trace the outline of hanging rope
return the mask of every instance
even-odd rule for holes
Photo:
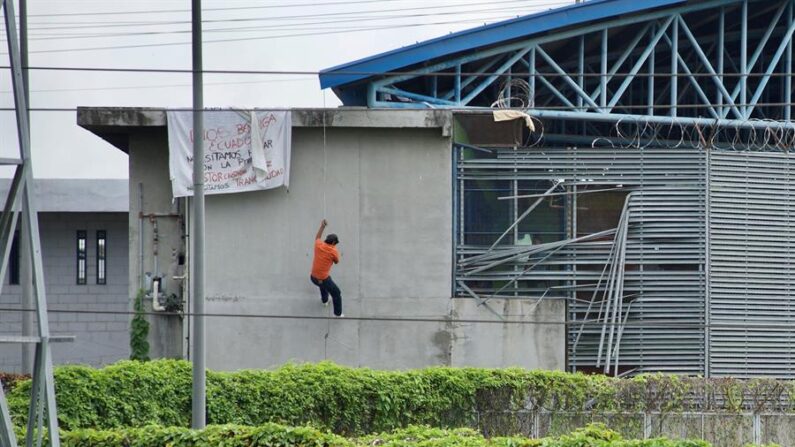
[[[323,126],[322,130],[323,146],[323,182],[322,189],[323,211],[323,217],[325,220],[327,211],[326,200],[327,165],[326,138],[326,93],[324,89],[322,94],[323,100],[323,109],[322,122]],[[327,359],[327,348],[330,331],[331,320],[330,317],[327,321],[327,330],[324,336],[324,360]],[[331,316],[330,312],[332,307],[327,305],[329,317]]]

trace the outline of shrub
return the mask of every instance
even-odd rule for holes
[[[145,317],[144,312],[143,300],[145,293],[143,289],[139,289],[134,301],[134,315],[131,322],[130,331],[130,345],[131,351],[130,360],[149,361],[149,351],[150,347],[148,342],[149,324]]]
[[[520,437],[507,437],[487,439],[471,429],[456,429],[448,430],[419,426],[415,426],[361,438],[347,439],[309,427],[292,428],[275,424],[266,424],[259,427],[252,427],[233,425],[211,426],[203,430],[194,430],[176,427],[168,428],[153,426],[103,431],[89,429],[63,433],[61,441],[64,447],[154,447],[159,446],[180,447],[208,447],[213,446],[236,447],[393,447],[601,447],[711,447],[707,442],[699,441],[658,439],[646,440],[624,440],[617,434],[597,424],[576,431],[570,435],[537,440]]]
[[[288,365],[273,371],[207,372],[207,423],[255,425],[270,422],[298,425],[309,423],[343,434],[371,433],[419,423],[443,426],[459,426],[472,424],[479,393],[487,397],[491,388],[514,388],[511,399],[520,401],[527,374],[536,375],[544,373],[490,370],[438,368],[404,372],[391,372],[347,368],[328,363]],[[190,425],[191,372],[190,363],[174,360],[160,360],[151,362],[124,361],[99,370],[80,366],[57,367],[55,375],[60,424],[65,429],[131,427],[153,424],[186,427]],[[30,386],[26,381],[10,393],[7,399],[17,425],[23,424],[27,415],[27,403]]]
[[[161,446],[180,447],[259,447],[350,447],[352,443],[344,438],[308,427],[287,427],[274,424],[265,424],[257,427],[251,427],[231,425],[210,426],[203,430],[192,430],[187,428],[150,426],[101,431],[99,430],[87,429],[62,433],[61,444],[65,447],[157,447]]]
[[[491,435],[522,432],[515,419],[505,416],[513,411],[587,412],[668,413],[687,411],[736,411],[746,408],[756,411],[784,411],[789,409],[792,385],[785,382],[745,382],[733,379],[710,379],[655,375],[624,379],[549,371],[531,371],[519,369],[432,368],[398,372],[344,367],[325,362],[317,364],[289,364],[272,371],[207,372],[207,420],[209,424],[233,424],[256,426],[270,422],[296,426],[311,424],[321,429],[347,435],[383,432],[411,425],[428,425],[438,427],[479,427]],[[176,360],[158,360],[150,362],[125,361],[100,369],[77,366],[58,367],[55,371],[59,421],[64,429],[132,427],[151,425],[189,427],[191,418],[191,364]],[[25,380],[8,393],[8,401],[16,425],[24,426],[31,382]]]

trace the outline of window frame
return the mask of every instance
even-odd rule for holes
[[[107,285],[107,230],[96,230],[96,284],[101,285]]]
[[[76,285],[87,285],[87,280],[87,230],[77,230],[76,235]],[[82,241],[82,247],[80,246]]]
[[[9,270],[8,283],[10,285],[21,285],[20,276],[21,261],[20,240],[20,233],[15,230],[13,237],[12,244],[9,256],[9,262],[8,266]]]

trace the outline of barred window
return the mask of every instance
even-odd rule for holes
[[[82,285],[86,284],[87,266],[87,232],[84,230],[77,230],[77,273],[76,282],[78,285]]]
[[[102,285],[106,284],[106,243],[107,239],[105,230],[99,230],[96,234],[96,239],[97,243],[96,248],[97,251],[96,256],[96,283]]]

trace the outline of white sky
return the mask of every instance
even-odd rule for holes
[[[574,0],[331,0],[203,0],[205,70],[255,70],[316,71],[456,31],[559,6],[571,4]],[[190,0],[167,0],[126,2],[103,0],[28,0],[30,67],[81,67],[167,69],[190,69]],[[69,108],[65,111],[31,111],[34,175],[41,178],[127,178],[127,156],[76,124],[76,106],[187,107],[191,105],[191,74],[32,71],[30,75],[31,108]],[[331,90],[321,91],[317,76],[275,75],[205,75],[204,101],[206,107],[337,107],[340,103]],[[0,111],[0,156],[17,156],[15,121],[12,112]],[[0,73],[0,108],[14,107],[7,70]],[[8,66],[4,43],[0,65]],[[9,171],[0,171],[6,177]]]

